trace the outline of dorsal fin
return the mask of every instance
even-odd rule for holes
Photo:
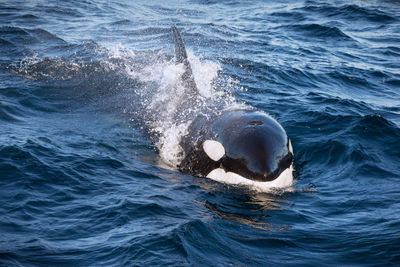
[[[183,85],[187,88],[197,92],[197,88],[191,67],[187,57],[187,53],[182,39],[180,34],[176,26],[172,26],[172,30],[174,38],[175,44],[175,51],[176,55],[177,63],[183,63],[184,67],[184,72],[181,77]]]

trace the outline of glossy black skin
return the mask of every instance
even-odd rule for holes
[[[213,170],[217,168],[222,168],[227,172],[233,172],[251,180],[264,182],[274,180],[286,169],[293,163],[293,155],[289,150],[289,140],[284,130],[280,124],[269,116],[259,111],[251,110],[233,110],[223,112],[221,115],[210,119],[203,117],[196,118],[190,127],[189,134],[182,140],[181,145],[184,150],[185,156],[179,167],[180,171],[197,176],[205,177]],[[215,162],[207,156],[202,147],[203,142],[210,139],[220,142],[225,147],[225,154],[219,161]]]

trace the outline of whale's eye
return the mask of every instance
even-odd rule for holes
[[[263,124],[263,122],[259,121],[250,121],[249,124],[254,126],[258,126]]]

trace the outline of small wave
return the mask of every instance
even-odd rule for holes
[[[333,6],[324,4],[326,5],[308,5],[300,9],[307,11],[315,13],[318,15],[324,15],[328,17],[335,18],[339,18],[346,19],[351,21],[355,21],[362,20],[360,21],[383,22],[388,23],[396,21],[396,18],[389,15],[384,12],[377,9],[372,10],[367,8],[352,4],[351,5]]]
[[[306,18],[306,16],[301,12],[296,12],[293,11],[289,12],[275,12],[270,14],[271,16],[276,17],[279,21],[286,22],[291,22],[296,21],[297,23],[300,22],[304,21]]]
[[[49,42],[47,41],[56,42],[66,43],[64,40],[53,34],[43,29],[37,28],[39,29],[27,30],[29,33],[40,41],[44,41]]]
[[[297,149],[297,159],[300,166],[303,161],[313,165],[318,164],[320,169],[330,169],[330,173],[335,173],[335,175],[344,179],[354,176],[359,177],[364,168],[368,169],[372,166],[379,168],[381,162],[385,161],[385,175],[392,178],[398,171],[397,160],[400,156],[400,145],[398,141],[400,138],[400,129],[395,125],[380,115],[375,114],[364,116],[356,114],[346,116],[330,114],[322,111],[308,115],[313,122],[304,125],[311,130],[304,129],[304,134],[301,132],[297,133],[308,137],[309,139],[297,140],[297,144],[302,148],[302,143],[307,142],[307,148]],[[312,141],[314,137],[319,141]],[[369,174],[368,177],[372,176],[376,174]],[[377,147],[381,148],[378,150],[374,149]],[[341,110],[339,114],[344,113]],[[340,168],[337,166],[345,166]]]
[[[322,106],[331,108],[325,110],[326,114],[333,115],[350,113],[358,116],[361,111],[366,112],[370,112],[371,110],[369,106],[364,102],[349,98],[343,98],[336,96],[331,96],[327,94],[321,93],[311,92],[307,94],[308,101],[309,101],[315,105]]]
[[[396,18],[389,15],[384,12],[377,9],[371,10],[367,8],[358,6],[359,5],[346,5],[348,6],[343,6],[338,9],[338,12],[340,15],[353,20],[355,19],[368,20],[374,22],[381,22],[388,23],[396,21]]]
[[[0,34],[4,40],[14,44],[14,45],[27,44],[31,45],[40,42],[38,43],[44,42],[52,44],[56,44],[65,43],[65,41],[53,34],[45,30],[40,28],[34,29],[27,29],[19,27],[8,26],[0,27]]]
[[[241,72],[241,76],[247,79],[243,79],[242,83],[246,84],[247,91],[251,88],[252,93],[266,92],[268,90],[268,86],[259,89],[258,84],[262,81],[266,81],[270,86],[270,84],[294,88],[297,86],[307,88],[313,87],[317,78],[312,72],[303,69],[273,64],[274,63],[269,64],[236,58],[221,58],[221,62],[223,63],[232,65],[238,69],[237,72]],[[273,94],[283,96],[288,94],[286,90],[271,90]],[[236,75],[231,75],[232,83],[239,83],[234,79]],[[257,87],[253,88],[255,84]]]
[[[117,169],[121,168],[125,165],[124,164],[118,160],[108,157],[104,157],[96,158],[98,157],[94,157],[92,158],[88,158],[83,160],[78,163],[77,164],[76,168],[83,170],[84,169],[90,169],[95,170],[98,168],[113,169]]]
[[[377,164],[375,163],[381,161],[379,160],[381,159],[377,158],[373,161],[362,161],[359,166],[358,171],[358,175],[369,178],[370,177],[373,179],[394,179],[396,182],[399,176],[399,172],[397,166],[397,162],[389,163],[387,163],[384,167]],[[395,156],[400,157],[400,153],[396,154],[398,155],[392,155]]]
[[[4,47],[7,46],[15,46],[12,42],[5,40],[1,38],[0,39],[0,45]]]
[[[132,23],[132,21],[127,19],[122,19],[124,20],[113,21],[115,22],[110,23],[110,25],[131,25]]]
[[[1,36],[16,35],[29,35],[29,33],[25,30],[23,28],[11,26],[4,26],[0,27],[0,34]]]
[[[400,87],[400,79],[390,78],[392,79],[385,79],[384,82],[388,84],[392,85],[396,87]]]
[[[23,119],[22,113],[23,113],[19,108],[6,102],[0,102],[0,120],[7,122],[11,122],[14,123],[22,121]]]
[[[306,36],[314,38],[318,38],[330,40],[331,39],[345,41],[349,41],[354,40],[349,36],[347,35],[343,32],[337,27],[333,26],[334,27],[318,24],[296,24],[298,25],[281,26],[289,30],[297,32],[301,32],[305,34]]]
[[[392,46],[388,46],[386,49],[392,52],[396,53],[396,55],[400,55],[400,47]]]
[[[375,142],[382,142],[382,144],[386,146],[384,149],[388,148],[387,146],[390,146],[390,149],[395,149],[396,146],[400,146],[398,140],[400,140],[400,129],[396,125],[391,122],[387,120],[382,116],[377,114],[373,114],[364,116],[358,121],[354,124],[353,130],[355,135],[366,139]]]
[[[139,203],[132,201],[128,200],[124,200],[114,205],[109,204],[101,208],[101,213],[107,213],[109,216],[118,218],[120,217],[140,219],[144,217],[151,216],[161,217],[165,216],[169,217],[180,218],[185,217],[185,213],[173,207],[169,207],[166,205],[160,205],[156,203]]]
[[[179,16],[204,16],[204,11],[194,8],[190,8],[192,9],[182,7],[178,9],[173,8],[164,6],[156,5],[149,5],[149,4],[145,6],[150,10],[155,13],[162,14],[172,14],[170,13],[175,14]]]
[[[60,16],[68,16],[81,18],[86,16],[77,10],[78,9],[72,8],[53,6],[54,7],[48,6],[44,6],[42,7],[44,12],[55,15]],[[38,7],[40,7],[39,5]]]
[[[24,19],[31,19],[35,20],[40,19],[39,17],[32,14],[23,14],[25,15],[20,15],[19,18]]]
[[[24,149],[24,148],[17,145],[4,145],[0,147],[0,157],[5,165],[12,166],[19,169],[23,173],[34,170],[31,168],[38,168],[35,170],[40,170],[40,166],[43,167],[42,162],[32,153],[28,149]],[[2,171],[2,175],[8,176],[8,173]],[[35,175],[35,173],[32,174]],[[28,172],[31,173],[33,172]]]
[[[216,263],[214,259],[218,259],[218,264],[226,266],[233,265],[243,266],[256,265],[261,265],[265,264],[265,255],[260,251],[265,251],[269,248],[274,248],[285,249],[298,247],[295,243],[285,239],[271,237],[269,233],[258,230],[259,236],[256,238],[249,238],[245,233],[249,227],[240,227],[242,233],[238,235],[237,228],[231,225],[236,223],[228,220],[217,223],[226,226],[224,231],[227,236],[216,234],[212,223],[208,224],[198,220],[194,220],[183,225],[176,231],[186,251],[190,252],[189,257],[190,262],[194,262],[198,265],[212,266]],[[248,255],[241,253],[243,246],[255,248],[259,248],[260,252],[250,257]],[[273,262],[272,265],[279,264],[278,262]],[[270,224],[266,223],[265,225],[272,227]],[[236,245],[227,246],[228,243]],[[278,228],[277,233],[278,231],[283,228]],[[263,225],[260,221],[259,225]]]
[[[11,69],[29,79],[48,81],[63,81],[84,78],[91,74],[95,73],[102,72],[102,68],[100,68],[100,63],[98,62],[87,63],[83,61],[75,60],[67,60],[60,58],[47,58],[41,59],[37,54],[33,56],[25,58],[21,60],[18,66],[10,66],[10,70]]]

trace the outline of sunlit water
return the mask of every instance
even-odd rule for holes
[[[400,261],[400,5],[397,1],[292,1],[166,1],[97,1],[4,1],[0,3],[0,263],[9,266],[89,266],[110,265],[245,266],[292,265],[397,265]],[[239,106],[254,107],[270,114],[281,123],[292,140],[295,153],[295,184],[292,189],[274,192],[259,192],[252,188],[227,185],[179,173],[174,169],[182,154],[178,143],[195,115]],[[185,42],[199,89],[198,104],[182,111],[178,109],[185,98],[185,90],[176,85],[183,67],[175,64],[174,45],[170,28],[177,25]]]

